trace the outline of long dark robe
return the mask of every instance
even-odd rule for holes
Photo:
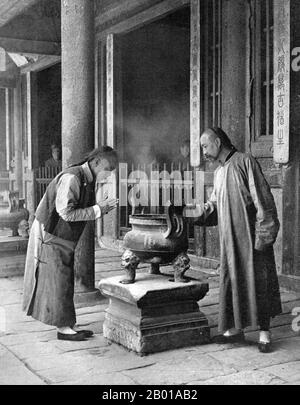
[[[281,305],[278,280],[274,257],[273,247],[279,228],[275,203],[270,188],[263,175],[260,167],[256,160],[250,155],[236,152],[222,165],[216,169],[214,177],[214,189],[211,197],[206,206],[206,215],[207,221],[213,213],[217,212],[221,251],[220,256],[220,289],[218,329],[222,332],[234,327],[240,329],[250,326],[258,327],[266,317],[273,317],[281,312]]]
[[[38,264],[36,274],[36,284],[27,314],[40,321],[46,324],[59,327],[68,326],[74,326],[76,322],[76,315],[73,301],[74,289],[74,272],[73,268],[74,258],[74,251],[76,242],[68,241],[45,232],[43,236],[43,241],[41,244],[38,257]]]
[[[37,209],[37,213],[42,212],[33,222],[28,243],[25,267],[24,284],[23,307],[27,314],[44,323],[58,327],[73,326],[76,322],[75,310],[73,301],[74,289],[74,254],[76,246],[87,220],[94,220],[96,215],[92,205],[94,201],[94,188],[93,177],[88,167],[83,165],[81,169],[73,168],[67,184],[62,182],[67,177],[60,175],[51,182],[44,196]],[[63,208],[65,219],[61,217],[56,210],[59,199],[64,201],[60,203],[60,212]],[[83,175],[78,177],[74,175],[74,171]]]

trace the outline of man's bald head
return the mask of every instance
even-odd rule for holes
[[[234,147],[231,142],[230,138],[228,136],[221,128],[217,127],[211,127],[213,128],[208,128],[204,131],[202,135],[206,134],[209,138],[212,142],[213,141],[217,138],[219,138],[221,142],[222,146],[231,149],[235,148]]]
[[[200,139],[200,143],[203,150],[203,153],[206,158],[210,160],[217,160],[220,153],[222,149],[232,149],[234,148],[229,138],[225,132],[220,128],[207,128],[202,134]]]
[[[201,138],[204,137],[210,141],[213,142],[217,138],[217,134],[212,130],[214,129],[209,128],[207,129],[202,133]]]

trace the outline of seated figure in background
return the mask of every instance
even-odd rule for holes
[[[186,139],[181,143],[180,148],[180,152],[175,162],[181,166],[181,170],[183,171],[187,170],[190,166],[190,139]]]
[[[52,155],[49,159],[45,161],[45,167],[59,168],[60,171],[62,168],[61,154],[61,150],[60,146],[54,143],[52,144],[51,145],[51,151]]]

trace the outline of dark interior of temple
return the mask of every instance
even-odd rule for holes
[[[119,131],[119,136],[123,136],[123,143],[125,147],[125,159],[137,163],[150,163],[154,160],[160,163],[172,161],[178,154],[181,140],[189,137],[189,91],[190,69],[190,10],[188,6],[167,16],[124,35],[120,39],[122,80],[121,78],[122,96],[123,131]]]
[[[56,143],[61,144],[61,116],[62,112],[61,97],[61,64],[57,64],[53,66],[37,73],[37,122],[38,146],[39,151],[38,156],[38,165],[43,166],[44,162],[51,157],[51,151],[50,147],[52,143]]]

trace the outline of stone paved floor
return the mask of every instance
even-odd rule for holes
[[[108,301],[105,297],[95,306],[77,308],[77,317],[78,325],[95,331],[95,336],[83,342],[57,341],[55,329],[25,316],[21,311],[22,289],[22,277],[0,278],[0,321],[0,377],[0,384],[51,385],[81,384],[114,385],[151,385],[160,384],[207,385],[220,384],[239,385],[248,384],[263,385],[300,384],[300,355],[299,332],[294,332],[291,326],[294,317],[291,313],[292,309],[300,306],[300,296],[291,293],[283,292],[282,297],[284,313],[273,321],[272,330],[275,352],[268,354],[262,354],[258,352],[255,342],[257,331],[247,331],[248,345],[223,345],[209,344],[169,351],[141,357],[115,344],[111,344],[104,339],[102,333],[102,326]],[[190,275],[199,278],[208,278],[210,290],[207,296],[200,303],[203,311],[209,319],[212,335],[216,333],[218,279],[216,275],[191,270]],[[121,274],[119,253],[99,249],[96,253],[96,284],[101,278]],[[6,319],[6,332],[1,332],[4,328],[3,315]],[[145,266],[138,271],[147,271]]]

